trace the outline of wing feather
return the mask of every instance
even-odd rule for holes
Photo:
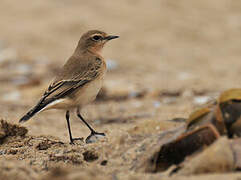
[[[60,76],[52,83],[50,85],[41,98],[35,107],[34,107],[24,116],[20,119],[20,123],[26,121],[32,117],[35,114],[40,111],[49,104],[54,101],[63,98],[67,97],[73,93],[76,90],[80,88],[89,82],[93,81],[95,79],[99,76],[101,68],[101,64],[102,62],[99,57],[98,59],[96,56],[94,61],[89,61],[89,63],[87,64],[81,65],[80,68],[82,71],[77,73],[73,72],[70,76],[69,74],[65,74],[65,69],[67,69],[72,66],[73,62],[72,64],[68,64],[68,63],[63,67],[61,76]]]

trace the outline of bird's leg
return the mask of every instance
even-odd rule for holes
[[[99,133],[94,130],[84,119],[81,115],[78,107],[77,110],[77,115],[84,123],[89,129],[91,132],[91,134],[86,138],[86,142],[88,143],[92,141],[90,140],[92,136],[97,136],[95,137],[101,136],[105,136],[105,134],[103,133]]]
[[[74,140],[82,140],[82,138],[72,138],[72,136],[70,124],[69,120],[70,118],[69,110],[67,110],[66,113],[66,117],[68,129],[70,141],[70,144],[74,144]]]

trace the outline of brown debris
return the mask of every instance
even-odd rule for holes
[[[3,143],[3,141],[6,137],[11,136],[25,136],[27,134],[28,130],[24,127],[17,125],[8,123],[7,121],[3,120],[1,120],[0,123],[0,142]]]
[[[167,170],[170,166],[175,165],[179,165],[175,171],[177,171],[181,168],[186,167],[192,167],[192,165],[186,165],[189,161],[184,161],[191,158],[195,163],[196,156],[199,152],[204,153],[212,153],[204,149],[209,146],[223,135],[227,135],[229,137],[233,137],[233,135],[239,136],[241,128],[241,89],[235,89],[233,90],[229,90],[221,94],[218,100],[212,102],[208,104],[204,107],[193,112],[186,121],[186,130],[180,135],[175,138],[173,138],[168,142],[163,143],[162,141],[159,141],[159,149],[154,146],[149,149],[154,149],[151,157],[146,160],[146,164],[150,167],[145,167],[146,170],[150,172],[160,172]],[[234,163],[232,163],[232,166],[229,164],[223,168],[218,169],[214,165],[214,169],[210,169],[199,168],[199,164],[194,168],[190,174],[194,173],[205,173],[205,171],[216,172],[225,172],[230,170],[230,168],[233,169]],[[237,168],[241,168],[239,160],[239,154],[237,150],[232,153],[237,154]],[[234,150],[240,148],[238,143],[235,143]],[[224,163],[230,160],[230,156],[227,156],[228,159],[223,159]],[[218,147],[217,150],[221,149],[221,145],[215,145]],[[213,153],[214,158],[218,158],[219,154],[217,156]],[[183,170],[184,174],[189,174],[184,170]],[[226,148],[222,150],[226,152]],[[212,165],[212,159],[210,159],[211,163]],[[223,162],[218,162],[221,163],[221,167]],[[190,161],[192,163],[191,159]]]
[[[241,129],[241,89],[232,89],[226,91],[221,94],[217,101],[207,105],[207,106],[197,110],[193,112],[190,116],[187,121],[187,125],[188,129],[191,129],[199,127],[200,125],[207,124],[209,123],[214,125],[216,127],[220,134],[225,135],[227,134],[230,138],[234,136],[234,135],[239,136],[241,135],[240,131]]]
[[[170,166],[174,164],[178,164],[184,160],[186,156],[192,155],[195,152],[213,143],[216,139],[220,137],[219,133],[217,131],[214,126],[210,125],[206,126],[204,126],[192,131],[185,133],[180,136],[175,140],[170,142],[163,145],[157,155],[156,160],[156,170],[154,171],[163,171],[167,169]]]
[[[83,153],[84,159],[84,160],[88,162],[92,162],[98,159],[99,157],[99,155],[93,150],[88,150]]]
[[[145,139],[139,144],[137,146],[133,151],[137,152],[141,152],[140,153],[136,158],[137,160],[133,165],[132,169],[139,172],[148,172],[150,173],[157,172],[158,167],[157,163],[159,156],[160,148],[166,144],[173,142],[178,137],[185,131],[185,127],[180,127],[172,130],[166,131],[160,133]]]
[[[234,159],[233,152],[231,148],[230,144],[227,138],[223,137],[206,149],[195,156],[191,158],[189,158],[180,166],[182,166],[180,170],[178,171],[177,171],[176,175],[190,175],[194,174],[213,173],[217,173],[230,172],[234,170]]]

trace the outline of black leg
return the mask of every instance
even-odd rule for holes
[[[81,115],[79,111],[79,109],[77,109],[77,115],[84,123],[89,129],[91,132],[91,133],[95,133],[95,131],[84,119]]]
[[[69,116],[69,111],[66,111],[66,117],[68,129],[69,134],[70,142],[73,143],[73,140],[71,131],[69,119],[70,115]]]
[[[91,137],[94,136],[99,136],[97,135],[101,136],[105,136],[105,134],[103,133],[99,133],[94,130],[84,119],[81,115],[78,107],[77,110],[77,115],[84,123],[89,129],[91,132],[91,134],[87,137],[86,142],[88,142]]]
[[[68,129],[70,141],[71,144],[75,143],[74,142],[74,140],[82,140],[82,138],[72,138],[72,136],[70,124],[69,120],[70,116],[69,111],[66,111],[66,117]]]

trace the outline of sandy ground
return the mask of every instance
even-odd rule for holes
[[[0,5],[0,107],[1,111],[0,117],[8,122],[16,124],[21,116],[36,103],[57,71],[72,53],[78,41],[81,34],[90,29],[99,29],[115,35],[119,35],[120,39],[111,42],[105,47],[103,55],[107,60],[109,68],[103,90],[96,101],[81,111],[83,115],[98,131],[107,133],[107,138],[101,142],[90,144],[80,142],[76,145],[69,145],[64,112],[55,110],[44,112],[36,116],[24,125],[29,130],[26,138],[17,137],[16,142],[10,139],[0,146],[3,152],[0,157],[4,169],[11,169],[12,174],[6,174],[7,178],[16,177],[19,172],[23,179],[70,178],[128,179],[136,179],[140,177],[148,179],[160,179],[160,174],[139,173],[131,168],[134,158],[127,156],[135,156],[133,147],[146,138],[166,130],[180,126],[184,122],[175,122],[169,120],[179,117],[187,117],[195,108],[216,97],[223,90],[240,86],[241,60],[241,2],[237,1],[215,0],[211,1],[205,0],[194,1],[190,0],[179,1],[159,0],[152,1],[138,0],[125,0],[114,2],[105,0],[99,1],[68,0],[57,1],[25,0],[20,2],[16,0],[11,1],[1,0]],[[86,138],[89,134],[88,129],[71,113],[72,128],[74,136]],[[240,177],[240,173],[191,176],[190,179],[234,179]],[[40,144],[46,142],[50,144],[41,151]],[[14,150],[19,146],[15,144],[21,144],[22,149]],[[187,179],[180,176],[175,179]]]

